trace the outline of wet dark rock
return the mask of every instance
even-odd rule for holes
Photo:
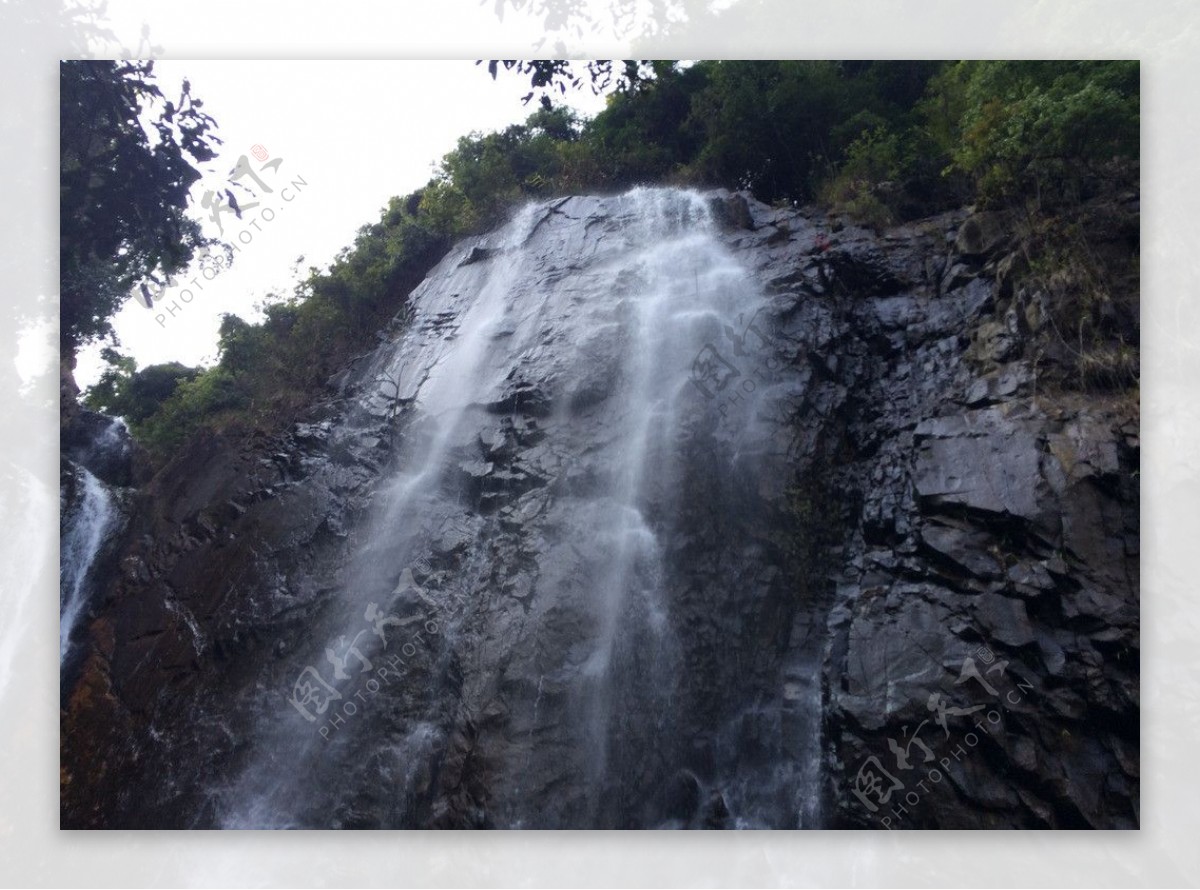
[[[465,258],[461,261],[460,266],[466,266],[485,261],[495,255],[496,249],[474,246],[469,252]]]
[[[966,522],[951,524],[953,520],[944,516],[940,521],[932,520],[923,524],[920,529],[921,542],[929,550],[935,565],[940,561],[958,568],[959,572],[987,580],[1003,576],[1003,561],[988,551],[992,536]]]
[[[117,419],[89,410],[80,408],[71,413],[71,420],[62,429],[61,446],[63,456],[82,466],[107,485],[127,487],[142,479],[144,458],[123,423]]]
[[[917,449],[913,481],[916,493],[934,509],[961,507],[988,513],[1034,520],[1042,510],[1041,488],[1048,488],[1040,473],[1042,453],[1034,436],[991,408],[981,411],[935,418],[920,422],[913,434]]]
[[[755,228],[755,223],[751,214],[746,196],[739,193],[733,193],[728,195],[713,197],[712,203],[717,219],[724,225],[732,229],[744,229],[751,230]]]
[[[976,258],[984,256],[994,251],[1009,237],[1010,228],[1002,214],[994,212],[981,212],[973,215],[964,221],[958,232],[955,242],[956,251],[965,257]]]
[[[986,638],[995,640],[1009,647],[1022,647],[1035,641],[1035,634],[1023,601],[998,594],[989,593],[981,595],[974,605],[974,616]]]
[[[997,371],[978,378],[970,384],[964,397],[964,403],[970,407],[981,407],[1005,401],[1020,393],[1034,381],[1035,375],[1031,366],[1024,362],[1016,362]]]
[[[492,414],[521,414],[532,417],[547,417],[552,409],[551,399],[543,388],[535,384],[524,382],[515,382],[507,388],[505,394],[485,404],[486,409]]]
[[[450,604],[408,654],[405,680],[383,690],[339,755],[310,762],[295,809],[304,824],[348,827],[795,826],[950,828],[1135,827],[1139,820],[1138,446],[1136,415],[1121,398],[1072,399],[1041,388],[1026,354],[1030,309],[1001,296],[1007,235],[1002,218],[958,211],[882,233],[724,191],[710,195],[724,244],[767,293],[760,341],[744,326],[720,356],[746,382],[779,399],[744,438],[713,407],[718,395],[690,386],[678,395],[683,477],[644,480],[670,577],[664,610],[677,629],[678,647],[651,664],[653,609],[636,612],[619,639],[630,655],[602,795],[590,798],[585,786],[597,739],[581,731],[578,696],[597,626],[585,583],[609,558],[589,506],[612,488],[619,469],[604,449],[621,420],[622,346],[642,269],[611,269],[610,300],[544,306],[497,327],[502,343],[532,329],[534,346],[486,392],[464,393],[471,422],[453,431],[437,507],[422,514],[409,574],[364,580],[372,602],[409,628],[426,625],[428,604]],[[63,826],[208,827],[220,822],[204,781],[245,767],[255,726],[280,720],[305,651],[325,657],[312,628],[330,616],[379,484],[413,444],[437,434],[393,409],[398,391],[376,386],[395,348],[387,343],[339,376],[328,398],[288,434],[270,439],[199,438],[145,487],[116,561],[79,678],[63,696]],[[538,293],[569,287],[624,225],[612,198],[561,198],[537,210],[523,248],[539,265]],[[462,299],[500,259],[486,236],[459,246],[433,275],[456,283],[404,336],[421,343],[459,342]],[[550,346],[575,317],[590,319],[565,366]],[[660,680],[667,667],[675,681],[665,702]],[[800,803],[780,790],[814,788]],[[858,782],[871,769],[883,785]]]

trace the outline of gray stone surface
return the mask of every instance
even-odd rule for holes
[[[1035,396],[1022,333],[981,263],[1006,240],[996,219],[952,213],[882,235],[720,191],[711,195],[724,244],[770,297],[763,323],[774,413],[730,431],[689,391],[683,476],[647,481],[671,576],[667,605],[679,644],[654,664],[637,656],[652,649],[649,612],[627,628],[629,684],[607,736],[615,745],[599,799],[584,778],[594,766],[578,715],[595,617],[582,579],[603,568],[594,496],[611,485],[614,459],[604,446],[621,416],[621,277],[609,302],[551,303],[510,326],[538,325],[543,338],[493,391],[475,393],[468,424],[452,439],[454,492],[423,516],[428,549],[394,604],[408,621],[435,603],[444,631],[413,650],[404,678],[367,711],[360,734],[306,763],[294,806],[299,824],[356,827],[576,825],[729,827],[818,821],[829,826],[947,828],[1137,826],[1139,721],[1136,423],[1116,404]],[[100,617],[92,628],[92,655],[64,710],[64,826],[180,827],[222,824],[210,778],[242,772],[258,746],[253,729],[287,710],[285,695],[332,609],[394,445],[429,434],[371,382],[392,345],[340,376],[338,393],[284,437],[198,441],[144,488]],[[524,243],[546,292],[586,286],[602,242],[621,227],[612,198],[551,201]],[[454,294],[470,292],[500,259],[487,235],[457,246],[416,295],[437,305],[408,336],[411,348],[434,343],[456,324]],[[871,757],[904,787],[873,810],[852,792]],[[561,362],[554,338],[566,336],[584,361]],[[796,787],[819,789],[801,803],[786,795]],[[940,780],[913,791],[935,766]]]

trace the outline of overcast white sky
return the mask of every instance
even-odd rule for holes
[[[258,169],[250,150],[260,144],[280,166],[260,174],[268,185],[303,179],[308,185],[293,187],[285,204],[279,190],[262,196],[260,208],[246,210],[241,221],[228,214],[222,215],[225,241],[244,240],[232,266],[203,284],[203,290],[186,287],[193,274],[164,292],[155,310],[130,300],[113,322],[124,352],[136,358],[140,367],[173,359],[190,365],[215,360],[216,333],[222,312],[255,318],[254,306],[270,292],[290,292],[296,258],[305,256],[302,272],[312,264],[324,268],[341,248],[350,244],[359,226],[376,221],[390,197],[409,193],[429,180],[434,164],[468,131],[491,131],[522,120],[536,107],[520,103],[529,83],[512,74],[492,81],[484,68],[471,61],[159,61],[154,65],[159,84],[170,97],[186,76],[194,94],[218,123],[223,152],[211,165],[210,187],[220,183],[242,154]],[[82,388],[94,382],[104,367],[99,357],[100,344],[81,351],[75,377]],[[569,98],[582,113],[595,114],[604,102],[584,88]],[[276,212],[270,223],[263,219],[265,207]],[[172,303],[180,308],[173,317],[164,310]],[[206,231],[218,235],[215,224],[206,221]],[[257,218],[257,231],[248,224]]]

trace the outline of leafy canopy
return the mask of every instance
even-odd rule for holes
[[[202,176],[196,166],[215,158],[215,122],[203,109],[203,102],[192,97],[187,80],[175,100],[166,99],[153,78],[153,63],[137,61],[63,61],[60,70],[60,221],[61,341],[64,352],[72,353],[85,342],[112,335],[111,319],[134,286],[154,281],[186,266],[197,249],[211,242],[202,235],[198,223],[186,215],[190,187]]]

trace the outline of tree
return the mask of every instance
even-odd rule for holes
[[[982,199],[1000,201],[1033,196],[1038,201],[1077,201],[1095,182],[1118,180],[1136,185],[1136,163],[1139,156],[1140,105],[1139,65],[1138,61],[993,61],[959,63],[957,72],[965,105],[954,159],[956,167],[975,178]]]
[[[186,215],[191,187],[202,176],[196,166],[215,158],[215,121],[203,111],[203,102],[193,97],[186,79],[177,100],[167,100],[153,80],[153,63],[136,61],[66,61],[61,64],[60,149],[60,221],[61,346],[70,355],[82,344],[112,334],[111,318],[134,287],[156,281],[187,266],[197,249],[216,242],[203,236],[198,223]]]
[[[655,75],[665,63],[639,60],[593,60],[586,63],[581,73],[572,61],[559,59],[546,60],[491,60],[487,62],[489,75],[496,80],[501,68],[529,78],[531,89],[521,100],[526,104],[540,93],[540,103],[543,109],[550,110],[553,104],[551,97],[556,91],[561,96],[588,83],[595,94],[611,89],[621,92],[634,89],[647,78]]]
[[[187,367],[177,362],[152,365],[138,372],[136,363],[132,358],[121,356],[111,349],[104,349],[103,356],[111,365],[88,391],[83,402],[95,410],[125,418],[132,425],[138,425],[154,414],[174,393],[180,384],[193,380],[200,374],[200,369]]]

